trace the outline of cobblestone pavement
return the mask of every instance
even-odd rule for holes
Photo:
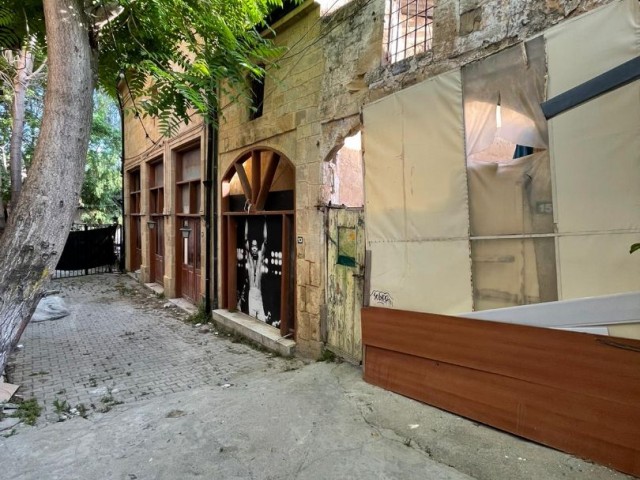
[[[19,392],[25,399],[35,397],[45,410],[40,422],[58,420],[53,403],[65,401],[72,407],[82,403],[88,410],[104,411],[114,403],[128,403],[208,385],[236,384],[246,374],[271,370],[285,371],[301,365],[299,360],[279,358],[234,341],[221,333],[216,336],[215,328],[209,333],[200,333],[198,328],[185,322],[187,314],[176,308],[163,308],[166,302],[128,276],[118,273],[54,280],[50,288],[58,290],[72,314],[56,321],[30,322],[20,341],[21,348],[14,352],[10,361],[10,382],[21,386]]]

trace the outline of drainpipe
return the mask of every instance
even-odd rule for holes
[[[116,87],[120,115],[121,135],[121,208],[122,224],[120,242],[120,255],[119,266],[120,272],[125,272],[125,256],[126,252],[125,217],[124,207],[125,203],[124,181],[125,153],[125,140],[124,105],[117,84]]]
[[[213,309],[219,309],[219,301],[218,292],[219,288],[218,275],[218,266],[219,262],[218,253],[218,227],[219,223],[218,208],[218,169],[219,139],[218,114],[217,109],[214,113],[215,124],[211,127],[214,135],[213,142],[213,154],[212,191],[213,225],[214,234],[213,237],[213,253],[214,257],[213,274],[213,290],[214,294],[213,303]]]
[[[205,180],[205,269],[205,310],[208,314],[212,309],[218,309],[218,231],[217,227],[218,223],[217,206],[218,138],[217,109],[214,108],[209,117],[207,128],[207,150]],[[213,273],[211,266],[212,240],[213,238]],[[211,290],[213,290],[213,303],[211,297]]]

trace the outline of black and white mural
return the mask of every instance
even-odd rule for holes
[[[237,309],[259,320],[276,327],[280,327],[281,305],[282,255],[282,216],[250,216],[237,221]]]

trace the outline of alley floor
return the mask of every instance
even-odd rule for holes
[[[375,479],[609,479],[625,479],[630,477],[413,401],[364,383],[361,370],[346,363],[312,363],[278,357],[255,349],[212,327],[209,332],[186,321],[188,316],[125,275],[109,274],[53,281],[51,288],[58,290],[72,313],[62,319],[29,324],[10,362],[10,381],[21,386],[19,393],[26,399],[35,397],[44,410],[35,427],[22,425],[0,437],[0,462],[3,478],[10,479],[222,479]],[[86,418],[62,412],[61,405],[86,408]]]
[[[115,402],[127,403],[170,393],[181,392],[207,385],[222,385],[235,382],[238,375],[249,372],[289,368],[290,362],[270,356],[239,343],[215,341],[215,329],[208,335],[199,332],[199,328],[183,323],[188,315],[125,275],[105,274],[56,280],[52,282],[50,289],[59,290],[72,315],[59,320],[31,323],[24,333],[9,370],[12,383],[21,385],[21,393],[25,398],[36,397],[50,419],[57,419],[53,405],[54,400],[65,401],[71,406],[82,405],[93,410],[104,408],[102,400],[112,397]]]

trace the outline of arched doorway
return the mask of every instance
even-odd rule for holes
[[[238,310],[279,329],[282,336],[293,335],[295,323],[294,295],[295,289],[295,250],[293,245],[295,198],[295,169],[291,162],[281,153],[269,148],[257,148],[244,153],[233,162],[222,179],[222,233],[223,307],[231,311]]]

